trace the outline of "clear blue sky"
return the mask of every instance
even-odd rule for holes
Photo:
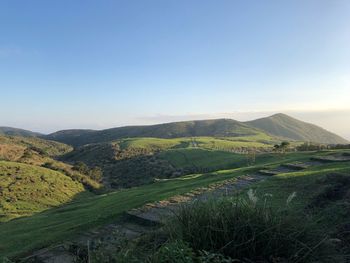
[[[97,1],[77,0],[43,1],[0,0],[0,126],[7,125],[33,129],[46,132],[66,128],[101,128],[129,124],[150,123],[171,120],[175,117],[212,116],[241,112],[306,111],[350,110],[350,0],[295,0],[291,1],[231,0],[151,0]],[[343,134],[350,132],[350,126],[344,128]]]

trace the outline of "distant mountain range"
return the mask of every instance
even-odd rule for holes
[[[177,122],[154,125],[142,126],[130,126],[101,130],[63,130],[47,135],[43,135],[24,130],[5,127],[0,128],[0,134],[27,136],[36,136],[51,140],[65,143],[76,147],[92,143],[107,142],[123,138],[144,137],[169,138],[205,136],[226,137],[249,136],[251,135],[264,134],[287,140],[306,141],[311,142],[331,144],[345,144],[349,142],[343,138],[318,126],[298,120],[287,115],[279,113],[272,116],[251,121],[245,122],[241,122],[230,119],[220,119],[191,121]]]

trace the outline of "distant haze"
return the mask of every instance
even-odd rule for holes
[[[274,111],[256,111],[254,112],[244,111],[228,113],[204,114],[192,114],[179,116],[175,116],[157,115],[157,116],[141,118],[141,122],[144,123],[151,124],[165,122],[186,120],[199,119],[229,118],[235,119],[241,121],[247,121],[275,114],[275,113],[282,112],[303,121],[315,124],[319,126],[337,134],[349,140],[350,140],[350,109],[348,110],[337,110],[315,111],[298,111],[294,110]]]
[[[240,121],[247,121],[272,115],[276,113],[282,112],[303,121],[315,124],[339,135],[349,140],[350,140],[350,121],[349,123],[350,110],[339,110],[317,111],[298,111],[286,110],[284,111],[239,111],[228,113],[212,113],[177,115],[167,115],[159,114],[151,116],[142,116],[131,118],[127,121],[123,121],[113,120],[101,122],[101,119],[92,120],[88,123],[80,125],[72,123],[73,124],[68,125],[64,123],[54,122],[54,120],[48,124],[45,124],[45,128],[40,125],[40,120],[38,120],[38,124],[9,122],[7,125],[0,125],[1,126],[13,126],[47,134],[58,130],[71,129],[102,129],[132,125],[147,125],[171,122],[194,120],[212,119],[223,118],[234,119]]]

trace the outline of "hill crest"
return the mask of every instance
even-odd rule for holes
[[[282,113],[278,113],[271,116],[258,119],[246,122],[245,123],[250,126],[255,128],[260,129],[271,135],[293,140],[301,141],[305,141],[318,143],[333,144],[344,144],[349,143],[347,140],[325,129],[314,124],[308,123],[297,119]]]

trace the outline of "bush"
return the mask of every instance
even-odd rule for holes
[[[164,244],[155,254],[150,261],[150,262],[155,263],[194,263],[193,259],[195,256],[191,248],[184,242],[180,240],[176,240],[176,241]]]
[[[259,203],[258,198],[251,192],[250,198],[223,199],[218,201],[211,201],[204,203],[200,202],[183,207],[178,213],[174,222],[171,222],[169,232],[172,239],[187,242],[192,249],[198,253],[201,251],[207,251],[220,254],[224,257],[250,262],[262,261],[263,262],[274,262],[280,260],[284,260],[288,262],[310,262],[311,258],[317,255],[324,246],[327,238],[315,228],[313,223],[305,218],[298,217],[285,210],[277,211],[266,207],[266,202]],[[294,195],[287,201],[290,202]]]

